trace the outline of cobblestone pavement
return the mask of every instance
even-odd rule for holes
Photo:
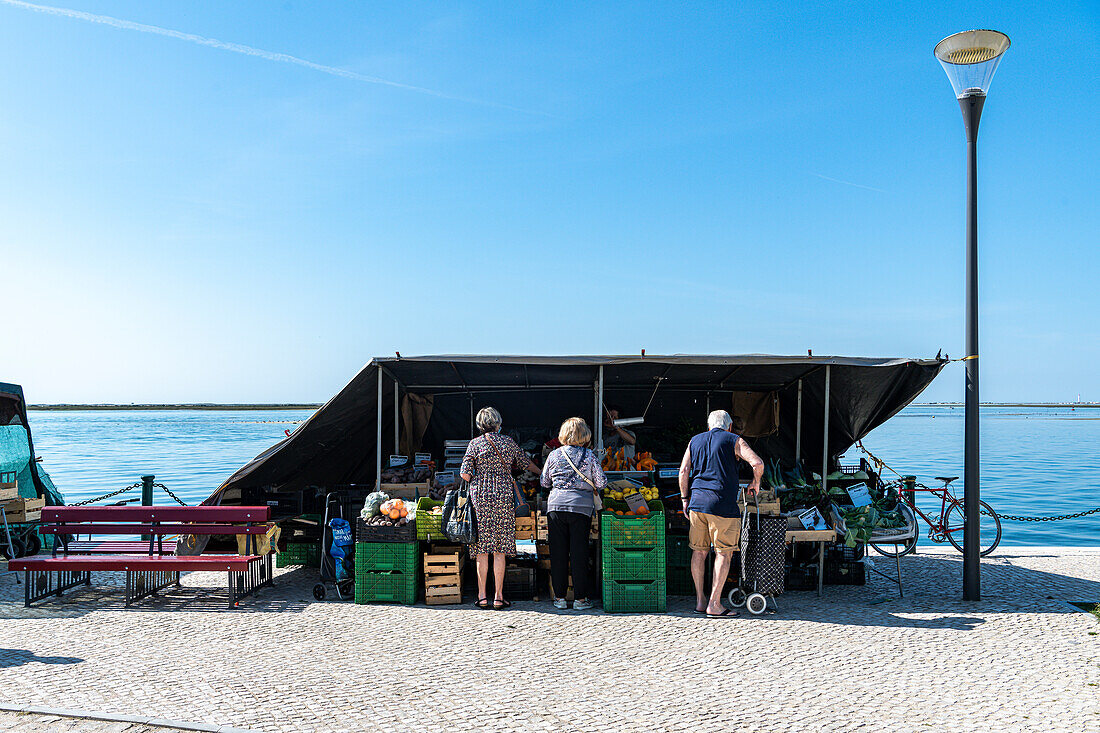
[[[0,696],[4,702],[146,715],[275,731],[694,730],[787,731],[1100,731],[1100,621],[1071,607],[1066,601],[1100,601],[1100,552],[1009,548],[983,562],[983,601],[962,602],[960,556],[928,552],[903,559],[906,596],[875,575],[863,587],[827,587],[823,599],[808,591],[781,596],[779,614],[718,620],[693,615],[688,599],[670,599],[668,615],[611,615],[554,611],[548,602],[520,602],[507,612],[479,611],[471,607],[367,606],[311,600],[315,570],[279,572],[275,588],[262,591],[236,611],[227,611],[221,575],[195,574],[185,577],[185,588],[124,610],[118,578],[96,577],[116,587],[96,586],[25,611],[12,575],[0,577]],[[893,565],[879,557],[880,570]]]

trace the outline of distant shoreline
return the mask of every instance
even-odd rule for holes
[[[170,410],[217,411],[232,411],[315,410],[321,407],[321,403],[268,403],[261,404],[247,403],[235,404],[201,403],[145,404],[63,404],[38,404],[28,405],[28,410],[39,411],[166,411]],[[1045,407],[1100,408],[1100,403],[1053,403],[1013,402],[1011,403],[982,403],[982,407]],[[952,402],[938,402],[934,403],[913,403],[910,407],[962,407],[964,403]]]
[[[251,404],[177,403],[179,404],[38,404],[28,405],[28,410],[37,411],[156,411],[179,410],[236,411],[252,410],[257,411],[288,410],[317,410],[322,404],[289,403]]]

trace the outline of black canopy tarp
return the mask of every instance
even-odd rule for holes
[[[801,457],[808,466],[820,468],[822,462],[826,372],[830,381],[828,453],[831,460],[919,396],[947,362],[940,359],[768,356],[475,356],[381,357],[370,362],[336,395],[290,435],[235,472],[208,501],[235,502],[259,492],[292,493],[309,486],[374,483],[377,467],[379,384],[381,380],[381,456],[399,451],[394,442],[395,396],[431,396],[431,412],[420,448],[439,457],[443,440],[471,438],[472,414],[483,405],[495,405],[504,416],[505,429],[531,427],[554,431],[563,419],[577,414],[592,422],[596,412],[595,392],[602,365],[605,404],[620,406],[623,417],[640,415],[652,398],[643,429],[649,433],[673,427],[705,430],[707,409],[731,409],[734,392],[769,392],[779,400],[779,429],[752,441],[757,450],[790,463],[795,456],[799,383],[802,388]]]

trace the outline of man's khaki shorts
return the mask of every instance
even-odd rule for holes
[[[696,511],[691,511],[689,519],[689,546],[694,551],[709,551],[712,546],[717,553],[728,554],[739,551],[739,542],[741,521],[740,517],[730,518],[721,517]]]

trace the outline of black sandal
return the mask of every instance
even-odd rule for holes
[[[478,609],[486,610],[490,608],[490,604],[489,603],[488,598],[481,598],[474,604]]]
[[[511,603],[505,600],[493,600],[493,610],[502,610],[511,607]]]

